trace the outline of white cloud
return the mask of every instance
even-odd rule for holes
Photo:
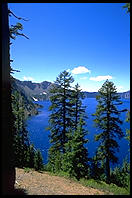
[[[89,80],[98,81],[103,81],[109,79],[107,80],[112,79],[112,76],[108,75],[106,76],[100,76],[94,77],[90,77]]]
[[[79,66],[75,68],[71,71],[73,75],[74,74],[80,74],[87,73],[91,73],[91,71],[85,67],[83,66]]]
[[[26,81],[32,81],[35,80],[31,77],[28,77],[24,76],[23,79]]]

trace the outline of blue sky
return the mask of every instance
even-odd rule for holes
[[[11,59],[13,59],[12,67],[21,71],[14,74],[14,77],[21,80],[31,80],[34,82],[38,82],[47,81],[54,82],[59,74],[64,70],[68,70],[73,76],[75,80],[74,85],[78,82],[82,89],[86,91],[97,91],[107,79],[113,81],[119,92],[130,90],[130,15],[126,14],[126,10],[121,7],[125,4],[123,3],[9,3],[8,6],[16,16],[30,19],[26,22],[17,20],[13,16],[9,18],[10,24],[14,24],[17,22],[21,22],[24,28],[22,32],[30,38],[29,41],[23,37],[18,36],[11,46]]]

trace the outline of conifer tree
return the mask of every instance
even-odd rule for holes
[[[87,132],[84,128],[85,123],[83,119],[81,117],[77,126],[77,128],[74,133],[73,135],[72,132],[69,133],[70,135],[69,141],[65,144],[66,149],[66,153],[64,155],[63,166],[63,170],[69,173],[70,176],[73,176],[77,178],[78,180],[83,177],[87,176],[88,172],[88,152],[84,145],[85,144],[89,141],[88,140],[85,136],[86,136]]]
[[[98,151],[98,149],[95,154],[91,159],[91,168],[90,166],[91,178],[93,178],[99,180],[101,180],[101,177],[104,173],[104,164],[102,160],[102,158],[100,158]]]
[[[84,174],[86,177],[86,171],[88,171],[88,165],[87,167],[88,159],[88,153],[86,152],[84,156],[84,161],[86,162],[85,167],[84,165],[81,160],[81,157],[83,154],[84,149],[86,151],[84,147],[84,141],[85,143],[88,141],[83,139],[87,132],[84,129],[86,115],[85,114],[85,108],[82,104],[82,99],[84,99],[84,95],[81,92],[81,90],[79,84],[77,83],[71,93],[71,100],[70,102],[72,106],[71,111],[71,118],[72,122],[71,126],[69,130],[68,137],[68,141],[65,145],[65,151],[66,151],[63,157],[62,167],[63,171],[68,173],[70,177],[75,176],[78,180],[83,174],[84,172],[79,174],[78,172],[77,174],[77,167],[79,167],[84,166],[85,168],[83,170],[85,169],[85,174]],[[76,160],[76,155],[80,156],[80,165],[79,162],[75,164]],[[77,134],[79,137],[79,135],[82,136],[83,133],[83,135],[82,140],[80,136],[80,140],[77,138]],[[79,140],[80,142],[80,148],[76,149],[79,144]],[[78,171],[82,172],[80,167],[80,171],[78,168]],[[80,125],[80,130],[79,128]]]
[[[53,169],[55,161],[54,160],[56,153],[57,150],[57,156],[59,151],[60,155],[61,153],[65,153],[65,144],[68,140],[67,136],[69,128],[70,127],[72,123],[71,116],[71,106],[72,106],[70,102],[71,98],[71,92],[70,87],[71,89],[71,83],[74,81],[72,76],[71,75],[71,74],[66,71],[63,71],[57,78],[55,82],[55,86],[50,91],[52,95],[50,98],[51,104],[50,108],[49,108],[52,112],[50,116],[49,122],[50,124],[49,128],[51,133],[50,137],[51,147],[49,150],[49,162]]]
[[[130,145],[130,129],[126,129],[126,137],[125,137],[128,141]],[[128,109],[127,115],[126,122],[130,122],[130,111]]]
[[[38,150],[35,152],[34,161],[34,166],[35,170],[38,170],[36,171],[41,170],[43,169],[43,160],[40,150]]]
[[[122,103],[120,99],[120,97],[117,93],[116,88],[113,83],[107,80],[106,81],[99,90],[99,95],[95,98],[98,102],[98,104],[96,108],[96,113],[92,115],[96,116],[95,120],[94,118],[95,125],[102,131],[94,137],[96,141],[100,141],[99,152],[100,155],[104,161],[105,167],[105,172],[107,180],[107,182],[110,182],[110,162],[115,163],[117,163],[118,159],[115,154],[115,151],[118,150],[118,144],[116,139],[114,138],[122,138],[124,135],[121,129],[120,124],[122,124],[122,122],[119,117],[121,112],[126,111],[124,110],[118,110],[117,105],[121,105]]]
[[[15,157],[16,166],[21,167],[25,166],[26,162],[27,161],[26,156],[28,149],[29,145],[28,132],[26,129],[25,120],[24,112],[24,108],[23,99],[21,95],[18,91],[14,91],[14,93],[12,95],[12,105],[13,113],[15,118],[14,127],[14,144],[13,142]]]
[[[33,144],[31,144],[31,146],[30,144],[26,153],[26,161],[25,166],[30,168],[34,168],[34,163],[35,153],[35,149]]]
[[[73,131],[72,126],[69,130],[68,137],[68,141],[69,142],[65,143],[65,153],[63,154],[62,163],[62,168],[63,172],[67,173],[70,177],[73,177],[75,175],[73,167],[74,162],[74,158],[73,145]]]
[[[85,114],[85,108],[82,104],[82,99],[84,99],[85,98],[83,93],[81,91],[79,84],[77,83],[72,91],[71,96],[71,102],[72,106],[71,111],[74,113],[71,116],[73,120],[73,129],[76,130],[77,128],[77,126],[79,122],[80,118],[87,118],[87,116]]]

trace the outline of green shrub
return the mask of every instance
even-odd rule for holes
[[[113,169],[115,170],[111,171],[111,182],[119,186],[119,187],[123,187],[127,189],[131,188],[130,187],[130,165],[125,159],[122,166],[123,167],[117,167]]]
[[[119,187],[116,185],[112,183],[110,184],[106,184],[106,183],[102,181],[98,181],[93,179],[85,180],[87,179],[82,179],[81,178],[80,183],[85,186],[90,187],[101,190],[105,193],[103,194],[107,194],[120,195],[129,195],[130,193],[131,192],[127,189]]]
[[[31,171],[31,168],[25,167],[24,170],[27,174],[28,173]]]

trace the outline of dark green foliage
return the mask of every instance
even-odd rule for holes
[[[49,153],[48,151],[49,157],[47,167],[48,170],[55,173],[60,171],[61,170],[62,162],[62,154],[59,150],[55,150],[53,146],[51,148],[50,146]]]
[[[63,152],[64,154],[65,150],[64,146],[67,141],[67,137],[68,129],[71,125],[72,122],[70,118],[71,111],[70,96],[70,85],[73,81],[73,79],[71,75],[66,71],[65,71],[61,73],[60,74],[55,81],[55,85],[50,91],[52,95],[50,98],[51,104],[50,108],[49,108],[52,112],[50,116],[49,122],[50,124],[49,128],[51,132],[50,139],[52,146],[51,144],[51,148],[49,154],[50,155],[56,151]],[[53,157],[49,156],[49,162],[50,164],[50,159]]]
[[[83,93],[81,91],[79,84],[77,83],[71,93],[71,99],[70,103],[72,104],[71,112],[72,112],[71,116],[73,121],[73,130],[76,130],[77,128],[77,126],[79,122],[80,118],[87,118],[85,114],[85,108],[86,107],[82,106],[82,100],[80,100],[85,98]]]
[[[59,172],[61,170],[62,164],[62,153],[58,151],[56,151],[55,154],[55,161],[54,166],[55,172]]]
[[[83,127],[85,123],[84,122],[82,119],[81,117],[77,126],[77,128],[73,134],[72,133],[70,130],[69,136],[69,140],[65,145],[65,149],[66,151],[63,158],[63,171],[68,172],[71,177],[75,177],[79,180],[80,178],[85,177],[88,173],[88,152],[86,148],[84,146],[88,141],[85,137],[85,136],[87,133],[87,132]]]
[[[13,91],[12,98],[12,105],[13,113],[15,118],[14,125],[14,141],[13,145],[15,157],[15,166],[18,167],[25,167],[34,168],[37,170],[41,170],[42,168],[43,161],[42,158],[40,151],[35,151],[35,149],[33,145],[30,145],[28,136],[28,132],[26,129],[24,109],[24,100],[21,94],[17,91]]]
[[[117,108],[117,105],[121,105],[122,103],[118,94],[117,93],[116,88],[113,83],[106,80],[106,81],[99,90],[99,95],[95,98],[98,102],[98,104],[96,109],[96,113],[92,115],[96,116],[96,120],[94,118],[95,126],[102,130],[100,134],[95,135],[95,141],[100,141],[100,144],[99,148],[98,153],[103,160],[105,165],[105,173],[107,178],[107,182],[110,182],[110,162],[115,163],[117,163],[118,160],[115,154],[115,151],[118,150],[118,144],[116,140],[115,139],[117,136],[120,140],[124,135],[119,124],[123,124],[119,117],[121,112],[126,111],[124,110],[119,111]]]
[[[72,128],[69,129],[68,137],[68,141],[69,142],[65,143],[65,152],[63,156],[62,165],[62,170],[67,173],[69,173],[67,174],[71,177],[74,176],[74,172],[73,165],[74,161],[73,163],[74,158],[73,147],[73,135]]]
[[[95,156],[92,157],[91,162],[90,174],[91,178],[95,179],[96,180],[102,180],[103,179],[104,181],[104,164],[102,158],[101,160],[98,152],[97,150]]]
[[[130,129],[126,129],[126,137],[125,137],[128,141],[130,145]],[[128,111],[127,114],[126,122],[130,122],[130,111]]]
[[[28,150],[29,143],[28,136],[28,131],[26,129],[24,112],[24,108],[23,99],[19,92],[15,91],[13,95],[12,96],[12,105],[13,113],[15,118],[14,127],[14,148],[15,158],[16,166],[21,167],[25,166],[26,160],[26,153]]]
[[[117,167],[113,169],[115,170],[111,171],[111,182],[117,185],[118,186],[126,188],[130,188],[130,163],[128,163],[126,159],[125,159],[123,163],[122,167]]]
[[[35,170],[39,171],[37,170],[43,170],[43,160],[40,150],[38,150],[35,152],[34,161],[34,166]]]
[[[83,146],[88,141],[84,138],[87,132],[84,128],[85,123],[84,118],[85,120],[85,109],[82,105],[83,94],[82,94],[78,84],[76,85],[74,89],[71,89],[71,84],[74,80],[70,74],[66,71],[63,71],[57,78],[54,86],[51,90],[51,94],[52,94],[50,98],[51,102],[50,110],[52,111],[49,122],[50,124],[49,128],[51,132],[50,138],[51,144],[49,151],[49,156],[48,169],[54,172],[62,171],[66,173],[71,177],[76,177],[78,180],[84,176],[86,176],[88,172],[88,154],[87,149]]]
[[[28,149],[26,153],[26,160],[25,167],[34,168],[34,163],[35,153],[35,149],[33,144],[32,144],[28,146]]]

